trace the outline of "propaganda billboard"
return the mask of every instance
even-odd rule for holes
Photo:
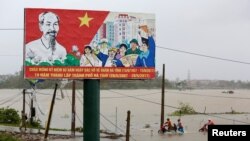
[[[151,79],[155,77],[155,14],[143,13],[113,12],[107,11],[79,10],[55,9],[25,8],[24,13],[25,17],[24,24],[24,77],[27,79],[110,79]]]

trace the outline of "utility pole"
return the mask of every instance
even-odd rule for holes
[[[191,77],[190,70],[188,70],[187,83],[187,89],[190,89],[191,91],[191,78],[190,80]]]
[[[163,64],[163,68],[162,81],[162,89],[161,104],[161,116],[160,129],[163,124],[164,122],[164,107],[165,103],[164,105],[165,97],[165,64]]]
[[[33,92],[31,92],[31,97],[30,110],[31,115],[30,120],[30,121],[31,126],[33,122],[33,118],[35,115],[35,111],[33,107]]]
[[[45,130],[45,134],[44,139],[47,140],[48,135],[48,131],[50,127],[50,125],[52,114],[55,101],[56,93],[58,84],[56,84],[55,87],[52,100],[51,103],[51,105],[48,118],[47,124]]]
[[[25,114],[25,94],[26,90],[24,88],[23,90],[23,111]]]
[[[73,80],[72,85],[72,115],[71,130],[71,135],[75,136],[75,93],[76,85],[75,80]]]
[[[129,109],[127,112],[127,121],[126,134],[126,141],[129,141],[130,131],[130,115],[131,113]]]
[[[25,123],[26,119],[23,118],[26,118],[22,115],[25,114],[25,95],[26,91],[27,90],[23,89],[23,111],[22,109],[23,112],[21,116],[22,116],[22,123],[23,121],[22,125],[23,125],[27,124]]]
[[[117,122],[117,106],[116,108],[116,119],[115,123],[116,121],[115,133],[117,133],[117,125],[118,127]]]

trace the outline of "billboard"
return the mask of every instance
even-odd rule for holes
[[[80,10],[56,9],[25,8],[24,13],[25,17],[24,24],[24,77],[28,79],[109,79],[151,79],[155,77],[155,14],[141,13],[114,12],[106,11]]]

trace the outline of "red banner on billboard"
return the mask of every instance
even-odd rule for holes
[[[123,13],[104,11],[80,10],[48,9],[27,8],[25,11],[25,22],[24,26],[25,30],[24,47],[24,69],[25,73],[24,77],[30,79],[58,79],[63,78],[82,79],[86,78],[91,79],[104,78],[115,79],[151,79],[155,77],[155,18],[153,14],[131,13]]]
[[[99,78],[104,79],[132,79],[139,79],[154,78],[155,76],[155,72],[154,68],[131,68],[107,67],[58,67],[54,66],[52,67],[32,66],[28,66],[26,69],[27,73],[27,77],[32,79],[39,78],[44,78],[48,79],[50,78],[54,79],[63,78],[74,79],[85,78],[92,79],[90,78],[97,79]]]

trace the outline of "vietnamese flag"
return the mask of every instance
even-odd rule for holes
[[[25,11],[25,44],[31,41],[41,38],[42,34],[42,33],[39,29],[39,23],[38,18],[40,13],[47,11],[50,11],[58,15],[60,20],[59,27],[60,28],[56,39],[59,43],[65,47],[68,53],[72,52],[72,47],[73,45],[77,45],[82,55],[82,53],[85,45],[90,44],[91,41],[94,37],[108,15],[110,11],[104,11],[82,10],[77,10],[55,9],[44,9],[30,8],[26,8]]]

